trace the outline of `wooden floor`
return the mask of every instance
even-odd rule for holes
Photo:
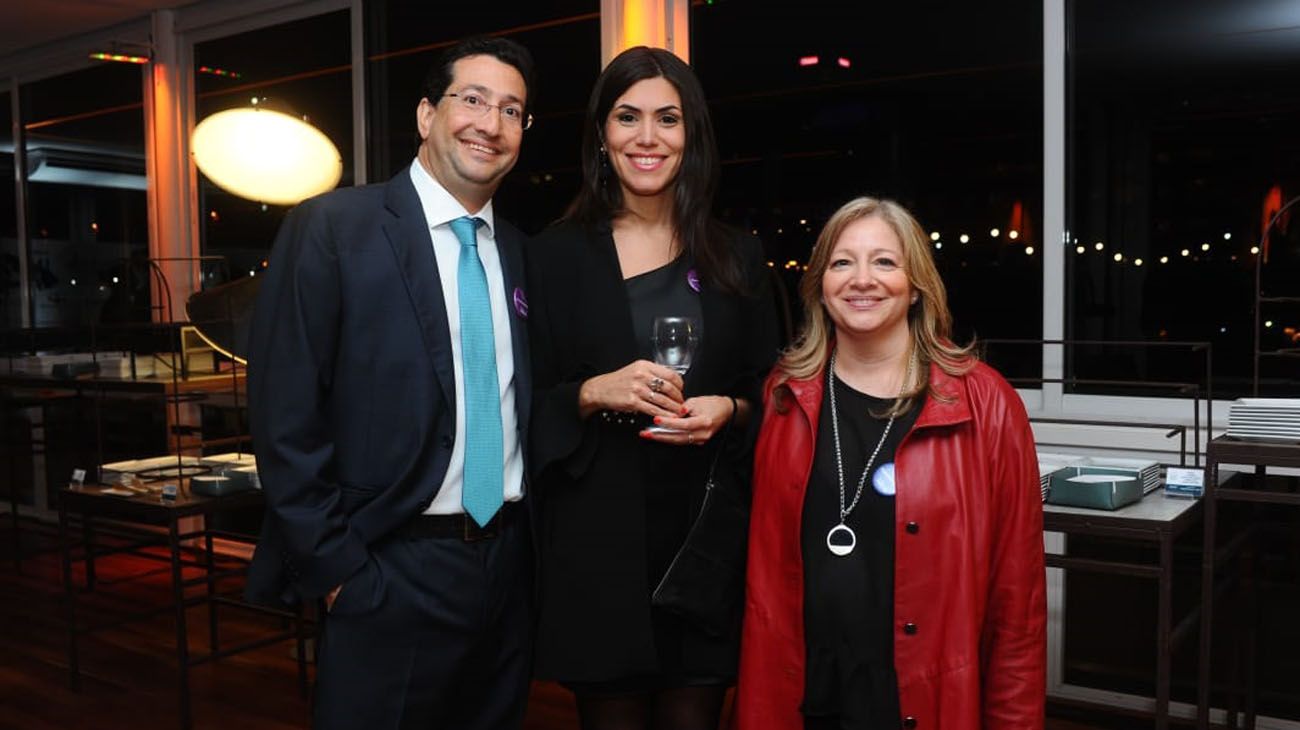
[[[97,730],[172,730],[178,727],[173,619],[169,611],[140,622],[104,629],[81,639],[82,684],[79,692],[68,689],[68,642],[59,556],[50,530],[27,522],[20,532],[23,557],[20,571],[15,564],[13,534],[8,513],[0,515],[0,728],[18,730],[76,729]],[[190,672],[195,730],[285,730],[308,727],[308,704],[298,693],[292,643],[288,641],[197,667]],[[102,621],[123,610],[166,604],[171,596],[165,564],[138,557],[120,556],[97,561],[97,589],[80,597],[78,605],[82,620]],[[538,682],[533,685],[525,726],[526,730],[562,730],[578,726],[570,694],[554,684]],[[223,607],[221,617],[222,641],[236,643],[278,630],[278,620]],[[1070,719],[1052,718],[1048,730],[1086,730],[1151,727],[1134,719],[1081,717],[1071,711]],[[204,607],[190,607],[187,616],[191,648],[201,652],[207,648],[207,615]],[[236,591],[237,579],[223,587]]]

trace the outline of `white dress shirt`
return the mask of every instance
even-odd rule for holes
[[[462,493],[465,458],[464,380],[460,331],[458,287],[458,267],[461,245],[449,225],[450,221],[467,215],[482,219],[485,224],[477,228],[477,248],[486,275],[491,305],[503,436],[504,501],[517,501],[523,497],[523,464],[517,419],[514,367],[510,317],[499,252],[495,239],[495,225],[491,201],[480,211],[470,213],[425,169],[417,158],[410,167],[410,174],[429,226],[444,300],[451,343],[455,385],[455,434],[452,455],[441,488],[425,514],[463,514]]]

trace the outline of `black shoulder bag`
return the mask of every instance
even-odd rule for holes
[[[682,545],[652,595],[652,605],[683,617],[710,635],[723,638],[733,636],[740,618],[744,585],[750,505],[748,492],[732,473],[720,476],[717,472],[718,461],[726,446],[725,441],[720,444],[709,468],[702,505]]]

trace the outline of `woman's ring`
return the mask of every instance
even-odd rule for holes
[[[693,435],[691,432],[687,432],[687,439],[688,443],[693,443]]]
[[[664,385],[664,380],[658,377],[653,377],[648,384],[651,391],[655,393],[659,393]]]

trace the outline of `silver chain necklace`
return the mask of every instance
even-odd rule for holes
[[[834,555],[843,556],[852,552],[856,545],[856,533],[845,524],[847,517],[857,505],[863,493],[865,482],[880,451],[888,437],[896,416],[891,415],[858,481],[855,494],[850,504],[845,505],[846,494],[843,463],[838,424],[838,411],[835,393],[835,378],[834,371],[836,359],[836,351],[832,351],[828,367],[827,384],[830,396],[832,423],[839,491],[839,522],[828,531],[826,538],[827,549]],[[901,397],[913,373],[914,359],[909,353],[908,366],[897,397]],[[847,544],[834,543],[831,538],[840,532],[846,533],[848,540]]]

